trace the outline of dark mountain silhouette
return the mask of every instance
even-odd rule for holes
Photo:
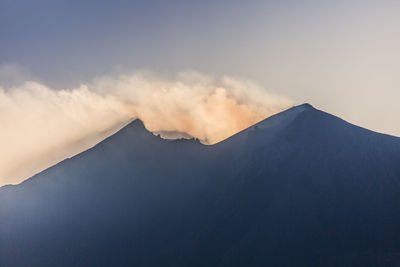
[[[0,266],[277,266],[400,266],[400,139],[366,130],[304,104],[271,117],[215,145],[207,146],[194,139],[165,140],[147,131],[140,120],[134,121],[117,133],[87,151],[54,166],[16,186],[5,186],[0,189]]]

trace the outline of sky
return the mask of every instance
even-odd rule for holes
[[[104,133],[117,128],[132,115],[132,100],[135,104],[134,114],[145,116],[152,105],[134,102],[136,98],[163,99],[163,106],[173,97],[181,100],[196,99],[196,112],[185,120],[196,119],[205,124],[204,116],[210,109],[209,104],[216,100],[224,109],[218,111],[222,119],[227,114],[226,110],[242,112],[235,118],[249,118],[245,124],[228,120],[227,126],[230,130],[218,135],[217,140],[248,124],[294,104],[307,102],[318,108],[338,116],[350,122],[380,132],[400,136],[400,2],[387,0],[373,1],[366,0],[330,1],[238,1],[206,0],[202,1],[164,0],[129,1],[81,0],[0,0],[0,89],[3,99],[0,103],[1,124],[12,125],[0,135],[0,139],[9,140],[36,130],[40,123],[31,118],[45,118],[49,123],[42,126],[71,130],[75,133],[68,136],[49,137],[37,131],[40,140],[53,140],[54,145],[62,141],[64,147],[90,136],[97,136],[79,149],[81,150],[100,140]],[[13,175],[6,179],[0,170],[0,183],[20,181],[17,177],[29,175],[79,150],[53,156],[26,172],[20,168],[36,151],[17,162]],[[88,124],[98,114],[110,114],[110,108],[114,115],[109,115],[107,123],[98,120],[90,130],[81,125]],[[166,130],[188,130],[187,125],[166,119],[175,126]],[[85,110],[84,116],[88,121],[81,121],[82,114],[72,116],[68,111]],[[203,138],[210,138],[210,132],[191,131]],[[28,142],[34,146],[42,146],[33,136]],[[0,156],[0,168],[11,165]],[[190,107],[173,101],[182,110],[188,111]],[[149,119],[147,124],[156,130],[162,130]],[[140,94],[140,86],[145,86],[149,94]],[[54,148],[52,144],[40,155]],[[50,118],[48,113],[61,114]],[[80,120],[71,123],[71,116]],[[128,88],[133,88],[134,93],[127,93]],[[86,136],[75,134],[82,131]],[[153,119],[158,112],[148,117]],[[50,105],[46,99],[53,99]],[[170,114],[177,114],[172,108]]]

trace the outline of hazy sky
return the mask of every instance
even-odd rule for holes
[[[0,64],[15,63],[21,65],[50,86],[60,88],[75,86],[96,76],[103,75],[119,69],[146,69],[167,74],[182,70],[193,69],[213,75],[227,75],[252,79],[260,83],[266,88],[293,98],[300,102],[310,102],[315,106],[338,115],[357,124],[380,131],[400,136],[400,1],[350,1],[219,1],[155,0],[132,1],[38,0],[0,0]]]
[[[166,88],[182,83],[176,79],[176,73],[188,70],[195,70],[206,76],[196,80],[197,90],[205,85],[212,94],[225,97],[225,91],[218,89],[220,82],[212,81],[212,77],[233,77],[239,79],[255,81],[258,85],[246,82],[222,85],[235,92],[233,101],[229,95],[225,100],[242,110],[239,99],[243,99],[246,88],[255,88],[268,91],[264,95],[269,96],[274,92],[278,98],[290,99],[287,103],[309,102],[316,107],[339,116],[353,123],[378,131],[400,136],[400,1],[340,1],[231,1],[145,0],[141,1],[69,0],[0,0],[0,84],[3,88],[3,101],[13,113],[0,106],[3,119],[7,121],[20,120],[22,126],[27,118],[19,116],[18,109],[29,97],[34,100],[29,104],[42,109],[36,116],[48,112],[45,108],[50,103],[40,104],[53,91],[70,88],[76,91],[53,95],[54,102],[67,106],[66,110],[71,109],[70,98],[81,101],[79,95],[94,95],[96,101],[102,102],[108,96],[98,92],[99,80],[108,84],[107,93],[114,89],[107,81],[118,82],[122,89],[131,84],[137,85],[137,71],[150,71],[158,74],[157,83],[166,84]],[[119,118],[109,121],[108,127],[121,122]],[[264,94],[251,92],[251,99]],[[23,81],[33,81],[37,82],[21,86]],[[257,103],[249,114],[258,109]],[[108,109],[103,106],[100,110],[105,113]],[[201,98],[208,106],[208,98]],[[237,84],[242,84],[244,88],[237,89]],[[184,91],[190,83],[184,82]],[[39,97],[31,92],[41,92]],[[258,114],[269,114],[264,110]],[[282,107],[281,102],[274,107]],[[85,91],[88,86],[92,92]]]

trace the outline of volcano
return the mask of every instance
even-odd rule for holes
[[[266,119],[214,145],[205,145],[195,139],[166,140],[148,131],[140,120],[136,120],[87,151],[65,160],[19,184],[0,187],[0,266],[400,266],[400,138],[373,132],[349,123],[304,103]]]

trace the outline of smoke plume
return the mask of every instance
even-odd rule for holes
[[[142,119],[147,129],[153,132],[178,132],[198,138],[207,144],[216,143],[253,124],[292,105],[292,101],[284,97],[270,93],[253,82],[227,77],[215,78],[195,72],[178,73],[174,79],[161,78],[147,73],[134,73],[96,78],[91,82],[72,89],[54,90],[39,82],[27,81],[15,86],[6,85],[0,86],[0,146],[2,150],[0,157],[0,185],[20,182],[37,172],[62,160],[88,148],[119,129],[129,121],[135,118]]]

